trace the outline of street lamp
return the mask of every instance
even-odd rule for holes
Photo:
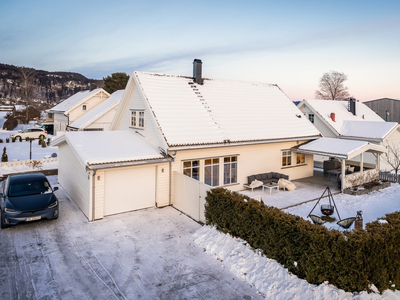
[[[27,138],[26,141],[27,139],[30,143],[30,161],[32,158],[32,141],[35,139],[33,138]]]

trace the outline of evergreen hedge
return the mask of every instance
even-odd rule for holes
[[[400,211],[386,215],[387,224],[381,224],[377,221],[366,224],[366,230],[355,230],[343,232],[316,225],[300,217],[285,213],[277,208],[267,206],[263,203],[223,188],[215,188],[208,192],[206,199],[205,214],[207,224],[216,226],[218,230],[246,240],[253,247],[259,249],[268,257],[276,260],[291,272],[313,284],[319,284],[326,281],[346,291],[355,292],[369,290],[370,284],[374,284],[381,292],[387,288],[398,289],[400,285]]]

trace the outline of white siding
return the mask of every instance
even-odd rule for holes
[[[105,131],[106,131],[110,130],[110,126],[115,114],[117,108],[114,108],[112,109],[96,120],[92,123],[87,126],[86,128],[101,128]],[[80,129],[83,130],[83,129],[84,128]]]
[[[305,115],[308,120],[310,112],[311,113],[314,114],[314,125],[322,135],[322,136],[327,137],[337,137],[337,135],[333,132],[331,128],[326,125],[321,119],[320,115],[317,113],[313,113],[306,104],[301,107],[301,110]]]
[[[57,135],[57,132],[64,132],[66,129],[67,124],[68,126],[68,119],[64,114],[60,113],[54,113],[54,135]]]
[[[84,102],[80,103],[77,107],[71,110],[68,115],[69,115],[69,124],[70,124],[83,115],[92,109],[99,104],[108,99],[108,96],[102,92],[93,97],[91,97]],[[83,105],[86,105],[86,110],[83,110]]]
[[[169,163],[165,163],[163,164],[157,165],[157,182],[156,199],[157,207],[161,207],[169,205],[170,199],[170,176]]]
[[[63,143],[63,144],[59,146],[59,159],[58,180],[60,184],[70,197],[77,205],[88,218],[89,220],[91,216],[90,193],[90,184],[89,175],[86,171],[84,167],[76,158],[76,157],[67,143]]]
[[[105,185],[105,171],[103,170],[98,170],[96,173],[94,180],[95,182],[95,203],[94,210],[95,220],[100,219],[104,217],[104,205]]]
[[[278,143],[238,146],[191,150],[177,151],[174,162],[172,164],[172,172],[182,173],[184,160],[211,158],[238,155],[238,184],[223,186],[231,190],[236,191],[243,189],[243,184],[247,183],[247,176],[268,172],[278,172],[288,175],[290,180],[313,176],[313,159],[312,155],[306,155],[306,164],[298,166],[296,166],[296,153],[292,151],[292,167],[282,167],[282,155],[281,150],[286,150],[298,144],[295,142],[284,142]],[[200,181],[203,182],[204,174],[204,166],[201,162],[200,169]],[[222,184],[223,173],[220,171],[220,184]],[[221,163],[222,159],[220,159],[220,170],[221,170]]]
[[[144,129],[139,129],[135,128],[132,130],[136,130],[139,132],[153,145],[157,147],[163,147],[163,143],[160,141],[160,137],[159,130],[151,111],[147,106],[146,101],[140,91],[136,85],[132,85],[134,90],[128,95],[128,101],[119,109],[123,109],[121,117],[116,127],[117,130],[125,130],[130,128],[131,114],[131,109],[145,109],[145,125]]]

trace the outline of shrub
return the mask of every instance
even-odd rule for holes
[[[37,160],[31,160],[28,165],[33,169],[42,169],[43,166],[41,161]]]
[[[6,153],[6,147],[3,148],[3,153],[1,158],[1,162],[8,162],[8,157]]]
[[[390,225],[375,222],[367,224],[367,230],[361,230],[346,232],[340,232],[336,230],[328,230],[325,226],[314,225],[309,221],[297,216],[287,214],[276,208],[267,206],[246,196],[219,187],[208,192],[206,199],[205,214],[207,224],[214,225],[219,230],[244,239],[253,247],[261,250],[263,254],[279,262],[291,272],[313,284],[320,284],[326,280],[340,288],[350,292],[368,290],[370,283],[375,284],[380,291],[390,288],[392,283],[400,287],[400,250],[398,246],[400,242],[400,211],[386,216]]]
[[[6,143],[9,143],[10,141],[10,139],[8,138],[6,138]]]
[[[3,139],[0,139],[0,143],[3,143]]]
[[[4,130],[14,130],[15,126],[16,128],[18,124],[18,120],[13,117],[9,116],[11,117],[8,117],[6,121],[4,122],[3,127]]]

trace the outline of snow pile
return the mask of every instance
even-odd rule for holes
[[[351,293],[341,290],[326,282],[318,286],[310,284],[294,275],[290,273],[281,265],[274,260],[267,258],[257,251],[251,248],[244,240],[227,235],[220,232],[213,227],[208,226],[204,226],[193,233],[194,241],[208,253],[215,256],[216,260],[220,261],[223,267],[228,269],[242,280],[247,282],[256,288],[261,295],[268,299],[371,299],[400,299],[400,292],[388,290],[381,294],[369,294],[365,291],[358,293]]]
[[[49,170],[58,169],[58,161],[54,161],[52,162],[42,163],[41,166],[34,168],[33,166],[29,165],[4,166],[0,167],[0,176],[16,173],[25,173],[31,171]]]

